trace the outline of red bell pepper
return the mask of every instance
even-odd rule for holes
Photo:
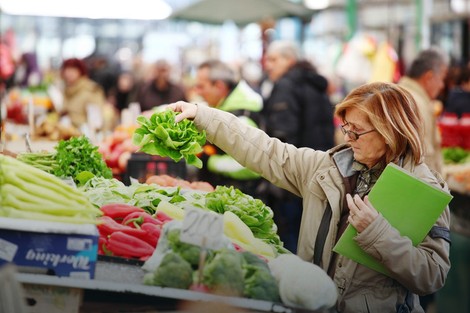
[[[116,232],[120,231],[145,241],[150,244],[154,244],[154,239],[150,238],[147,232],[139,228],[140,229],[133,228],[129,226],[120,224],[110,217],[108,216],[102,216],[98,218],[101,222],[97,227],[99,231],[101,236],[107,237]]]
[[[101,235],[105,237],[116,231],[120,230],[125,226],[120,224],[110,217],[108,216],[102,216],[98,218],[99,222],[97,225],[97,227]]]
[[[189,290],[196,291],[204,293],[209,293],[211,292],[210,288],[207,285],[194,283],[191,286],[190,284]]]
[[[107,240],[105,237],[101,236],[98,239],[98,254],[101,255],[106,255],[105,250],[106,248],[103,246],[106,244]]]
[[[159,220],[164,223],[168,222],[173,220],[174,219],[170,217],[165,213],[161,211],[157,211],[155,214],[156,219]]]
[[[162,225],[163,223],[162,221],[158,220],[148,213],[146,212],[132,212],[125,217],[122,222],[123,225],[127,225],[135,228],[139,228],[143,223],[151,223],[157,225]]]
[[[129,256],[138,258],[152,255],[155,249],[148,243],[134,236],[125,233],[121,231],[116,231],[110,235],[108,240],[107,247],[114,255],[121,256]]]
[[[127,204],[118,203],[114,203],[112,204],[108,204],[104,205],[100,208],[104,215],[112,218],[117,220],[121,220],[125,218],[128,214],[135,212],[145,212],[145,210],[139,207],[134,206]]]
[[[141,225],[141,229],[147,233],[148,237],[148,242],[152,244],[152,246],[156,247],[161,234],[162,226],[151,223],[144,223]]]

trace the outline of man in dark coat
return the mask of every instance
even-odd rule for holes
[[[268,47],[265,66],[266,73],[272,86],[269,96],[265,98],[265,103],[262,115],[265,122],[264,129],[270,136],[278,138],[282,141],[292,144],[298,147],[307,147],[320,150],[326,150],[334,146],[334,126],[333,117],[334,108],[330,101],[327,93],[328,81],[322,76],[318,74],[312,64],[301,59],[299,50],[293,41],[275,41]],[[279,234],[287,249],[295,253],[302,210],[301,199],[270,184],[265,184],[265,202],[274,210],[276,223],[279,227]]]
[[[186,101],[186,97],[184,88],[178,84],[175,83],[170,80],[170,74],[171,68],[169,63],[164,60],[159,60],[154,64],[153,78],[151,81],[143,85],[139,90],[137,96],[137,100],[140,104],[142,111],[149,110],[157,106],[171,103],[182,100],[182,101]]]

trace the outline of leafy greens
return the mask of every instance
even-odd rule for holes
[[[270,207],[266,206],[260,199],[256,199],[249,195],[245,194],[241,191],[233,187],[217,186],[215,191],[206,194],[206,207],[211,210],[222,214],[226,211],[230,211],[237,215],[252,231],[256,238],[259,238],[268,243],[276,246],[277,250],[282,250],[282,243],[277,233],[277,226],[274,222],[273,218],[274,214]]]
[[[41,152],[27,152],[19,154],[17,159],[25,163],[61,178],[70,177],[78,184],[81,185],[85,171],[92,176],[97,176],[107,178],[112,178],[112,171],[107,165],[97,147],[90,142],[88,138],[84,136],[79,137],[73,137],[67,140],[61,140],[55,147],[55,152],[51,153]]]
[[[92,144],[88,138],[84,136],[73,137],[68,140],[59,141],[55,148],[56,152],[56,158],[57,166],[54,170],[54,175],[60,177],[72,177],[77,182],[76,176],[85,170],[97,176],[108,178],[112,178],[112,171],[107,165],[98,149],[98,147]]]
[[[198,168],[202,168],[202,162],[196,155],[202,151],[202,147],[205,143],[206,139],[205,131],[199,132],[192,121],[186,119],[178,123],[175,122],[175,117],[177,113],[171,110],[154,113],[149,119],[143,116],[138,116],[137,121],[140,127],[135,130],[133,137],[133,142],[140,147],[140,151],[153,155],[158,155],[164,157],[169,157],[177,162],[184,158],[188,164],[196,166]]]

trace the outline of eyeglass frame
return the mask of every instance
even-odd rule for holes
[[[348,138],[354,141],[356,141],[363,135],[376,131],[376,129],[372,129],[361,133],[358,133],[354,131],[345,129],[346,128],[344,127],[350,123],[346,123],[342,125],[340,125],[341,130],[343,134],[348,136]]]

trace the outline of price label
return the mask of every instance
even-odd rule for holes
[[[60,179],[66,184],[74,188],[76,188],[77,187],[72,177],[64,177]]]
[[[223,236],[223,216],[211,211],[205,211],[201,209],[193,207],[185,207],[185,215],[181,232],[180,240],[184,242],[215,250],[221,249],[223,246],[222,240]]]

